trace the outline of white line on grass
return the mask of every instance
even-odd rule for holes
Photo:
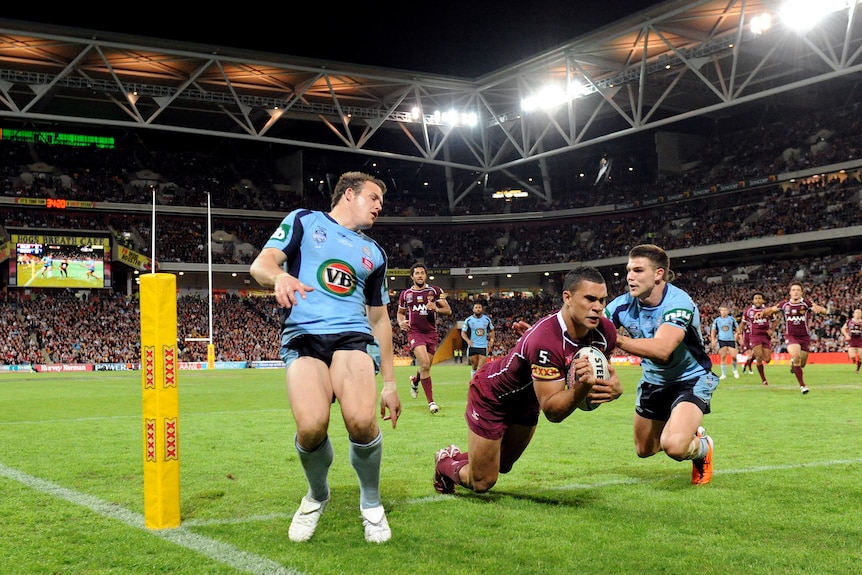
[[[714,475],[754,473],[769,471],[797,469],[828,466],[843,465],[858,463],[862,463],[862,459],[850,459],[846,460],[838,460],[793,464],[770,466],[760,466],[736,469],[715,470]],[[667,477],[660,478],[646,479],[628,479],[612,480],[591,484],[572,484],[551,488],[555,490],[591,489],[617,485],[644,484],[667,480]]]
[[[0,475],[17,481],[31,488],[88,508],[104,517],[120,521],[128,525],[142,530],[240,570],[257,575],[303,575],[299,571],[285,567],[266,558],[242,551],[228,544],[192,533],[183,527],[193,527],[244,523],[289,518],[289,514],[278,513],[219,520],[193,520],[183,521],[183,526],[175,529],[155,530],[146,529],[142,516],[92,496],[62,487],[52,482],[37,478],[15,469],[0,464]],[[847,459],[772,466],[760,466],[736,469],[715,470],[715,475],[738,474],[862,463],[862,459]],[[652,479],[622,479],[586,484],[571,484],[552,488],[558,490],[593,489],[621,485],[645,484],[667,480],[663,477]],[[408,504],[447,500],[450,496],[436,495],[412,499],[402,502]]]
[[[35,477],[0,463],[0,475],[19,482],[30,488],[87,508],[101,516],[121,522],[129,526],[142,530],[213,560],[254,575],[303,575],[300,571],[285,567],[267,558],[243,551],[229,544],[196,534],[182,527],[174,529],[151,530],[146,528],[143,516],[95,497],[60,486],[52,482]]]

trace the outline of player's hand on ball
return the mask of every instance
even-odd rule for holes
[[[623,393],[623,388],[618,376],[612,366],[608,365],[608,369],[611,376],[607,379],[596,379],[590,391],[587,396],[592,404],[598,404],[610,402],[620,397]]]

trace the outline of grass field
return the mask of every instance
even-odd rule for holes
[[[330,473],[332,500],[311,543],[293,544],[286,537],[290,519],[306,488],[292,443],[293,430],[281,370],[180,372],[181,528],[151,531],[144,527],[141,383],[140,372],[83,374],[3,374],[0,378],[0,575],[159,574],[372,574],[410,575],[469,574],[858,574],[862,569],[862,377],[849,365],[809,365],[805,373],[811,392],[803,397],[787,366],[768,366],[769,387],[763,387],[755,374],[721,382],[705,425],[716,442],[714,479],[709,486],[690,486],[690,464],[674,462],[662,454],[641,461],[634,453],[630,429],[638,368],[619,369],[627,390],[621,399],[590,413],[578,412],[559,425],[542,420],[532,444],[513,470],[487,494],[437,495],[432,486],[434,452],[452,442],[465,447],[464,401],[469,367],[438,364],[432,371],[440,414],[431,417],[423,401],[409,398],[407,378],[412,368],[397,368],[404,411],[395,431],[384,421],[383,496],[394,538],[381,546],[363,540],[356,477],[347,460],[346,437],[340,415],[334,412],[331,430],[336,457]]]

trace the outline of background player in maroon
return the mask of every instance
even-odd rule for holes
[[[826,314],[828,309],[804,297],[804,291],[801,283],[795,281],[790,284],[789,293],[789,298],[780,302],[757,313],[756,317],[764,318],[780,312],[784,316],[785,324],[785,335],[788,351],[791,357],[792,369],[797,379],[802,393],[807,394],[809,390],[804,381],[803,370],[807,362],[811,340],[810,323],[813,313]]]
[[[745,349],[750,352],[750,360],[745,363],[750,366],[752,361],[756,361],[757,369],[763,384],[768,385],[765,374],[764,365],[771,362],[772,342],[772,336],[774,332],[774,325],[778,320],[774,318],[758,317],[759,313],[766,309],[764,296],[762,292],[755,292],[752,297],[752,304],[744,310],[739,326],[738,331],[744,342]]]
[[[451,316],[452,312],[444,291],[439,287],[427,283],[427,268],[422,263],[415,263],[410,269],[410,276],[413,282],[411,287],[401,292],[398,303],[397,320],[399,327],[407,333],[409,346],[419,368],[416,375],[411,377],[411,397],[416,398],[418,394],[418,385],[421,383],[430,410],[432,414],[439,412],[439,407],[434,401],[432,380],[430,371],[438,341],[436,318],[438,314]]]
[[[841,327],[841,331],[848,346],[848,354],[849,360],[856,365],[855,373],[860,373],[860,367],[862,367],[862,309],[857,308],[853,312],[853,316]]]

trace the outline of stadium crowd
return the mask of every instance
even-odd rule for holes
[[[455,207],[439,204],[440,190],[404,192],[394,187],[387,195],[384,216],[372,234],[387,250],[392,268],[407,268],[415,261],[432,262],[435,267],[474,267],[480,265],[511,265],[593,260],[624,254],[631,245],[653,241],[668,249],[856,225],[862,222],[862,185],[858,170],[827,178],[812,178],[785,186],[767,182],[698,196],[700,191],[731,183],[844,162],[862,161],[862,127],[856,102],[833,109],[767,122],[742,130],[722,132],[705,141],[690,164],[698,166],[679,175],[663,175],[639,182],[607,181],[596,186],[589,178],[555,181],[556,199],[542,203],[535,195],[523,201],[495,202],[484,193],[470,193]],[[160,261],[206,263],[206,215],[184,211],[182,207],[206,207],[208,191],[215,207],[255,211],[253,217],[214,215],[213,263],[247,265],[286,211],[298,206],[328,210],[329,195],[309,187],[303,197],[291,190],[275,159],[244,155],[227,150],[208,154],[171,150],[152,150],[123,143],[112,150],[0,141],[0,191],[4,196],[67,199],[98,202],[104,209],[70,213],[14,206],[0,208],[5,227],[111,230],[121,242],[147,256],[152,245],[150,213],[106,213],[104,206],[115,202],[147,205],[155,201],[177,208],[158,218]],[[433,220],[440,215],[543,212],[550,217],[528,223],[507,223],[505,216],[494,222],[458,224],[458,243]],[[397,217],[407,215],[427,218],[419,226],[400,223]],[[587,210],[566,218],[552,213],[574,208]],[[614,204],[611,213],[598,208]]]
[[[748,239],[862,225],[862,168],[780,185],[766,179],[761,184],[697,194],[725,183],[860,160],[862,129],[858,102],[835,108],[759,124],[740,131],[718,132],[697,151],[696,168],[644,182],[605,181],[597,185],[583,177],[556,183],[557,197],[551,202],[541,202],[534,196],[522,202],[492,202],[484,193],[472,193],[456,206],[440,205],[440,190],[406,194],[394,187],[386,196],[385,215],[370,234],[387,250],[392,268],[407,268],[417,260],[439,268],[518,265],[585,261],[625,255],[636,243],[656,243],[668,250]],[[100,209],[48,210],[43,207],[1,204],[0,240],[8,239],[6,228],[85,230],[110,230],[121,244],[148,255],[152,241],[150,214],[146,211],[115,211],[104,208],[113,204],[149,205],[154,199],[167,207],[158,220],[159,260],[192,263],[207,262],[207,223],[205,213],[186,209],[205,207],[209,193],[214,206],[249,211],[254,215],[214,215],[213,262],[247,266],[286,211],[298,206],[327,210],[330,198],[325,186],[301,196],[291,191],[276,158],[244,155],[232,149],[205,154],[166,149],[154,150],[124,142],[112,149],[84,148],[0,140],[0,195],[18,198],[59,198],[97,202]],[[0,294],[0,364],[138,362],[139,314],[136,297],[93,291],[84,296],[68,291],[10,289]],[[780,302],[791,279],[805,280],[812,299],[830,308],[830,315],[815,317],[812,351],[844,350],[840,326],[862,299],[859,251],[813,260],[768,261],[745,267],[745,281],[707,283],[707,277],[733,275],[727,268],[679,274],[677,280],[699,302],[705,334],[720,305],[727,305],[737,318],[756,289],[764,292],[768,303]],[[277,359],[278,316],[273,298],[219,294],[213,307],[217,358],[228,360]],[[560,305],[552,295],[492,299],[483,302],[498,331],[493,355],[500,355],[513,343],[512,320],[539,318]],[[180,347],[185,360],[205,360],[206,343],[187,339],[207,335],[208,301],[193,293],[178,300]],[[544,211],[550,217],[508,223],[504,215],[492,222],[434,225],[436,216],[506,212]],[[439,326],[443,337],[469,314],[473,300],[451,300],[454,314]],[[410,354],[400,330],[394,329],[396,353]],[[397,216],[425,217],[420,225],[402,223]],[[608,278],[611,293],[621,293],[626,287]],[[552,212],[580,208],[576,215]],[[782,345],[781,332],[774,343],[777,351]]]
[[[42,290],[28,295],[18,289],[0,293],[0,364],[12,365],[50,363],[77,364],[108,363],[136,363],[140,361],[140,314],[137,298],[94,291],[83,297],[79,292]],[[829,314],[815,316],[812,325],[812,352],[844,351],[847,345],[839,329],[862,300],[861,258],[840,257],[774,262],[762,274],[763,281],[713,284],[703,281],[710,274],[721,274],[721,268],[680,274],[674,282],[690,292],[700,308],[704,341],[709,341],[709,328],[721,305],[728,306],[732,315],[738,318],[756,290],[763,292],[769,305],[785,298],[787,286],[795,279],[803,281],[807,288],[806,296],[829,309]],[[217,360],[234,361],[278,360],[278,310],[273,296],[243,297],[219,294],[213,306],[213,336]],[[490,356],[503,355],[518,337],[510,326],[517,320],[533,321],[560,307],[557,296],[539,295],[534,297],[492,298],[482,301],[486,313],[494,321],[496,337]],[[195,293],[178,298],[178,345],[183,361],[206,361],[207,355],[206,342],[187,339],[208,337],[209,301]],[[474,300],[449,298],[454,314],[439,321],[440,337],[444,338],[471,313]],[[409,357],[409,350],[402,331],[393,326],[394,347],[398,355]],[[626,288],[621,278],[607,278],[611,294],[621,294]],[[783,328],[780,324],[773,342],[773,350],[783,351]],[[390,316],[395,319],[395,305],[393,301]]]

